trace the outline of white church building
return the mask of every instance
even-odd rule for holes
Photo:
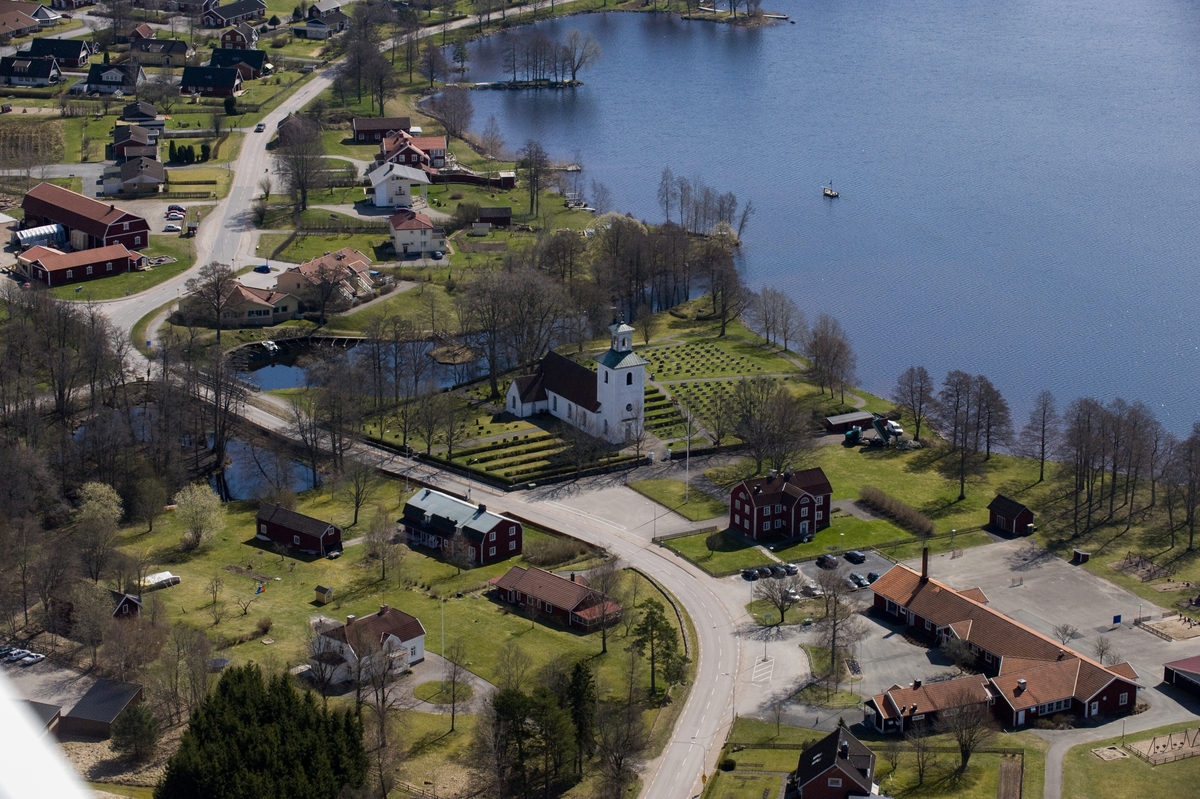
[[[639,432],[644,422],[644,392],[646,360],[632,351],[634,327],[615,321],[610,327],[611,345],[609,350],[596,359],[596,372],[551,350],[543,359],[534,374],[515,378],[510,385],[506,399],[506,407],[513,415],[523,418],[545,412],[610,443],[620,444]]]

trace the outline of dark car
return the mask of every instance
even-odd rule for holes
[[[792,563],[784,563],[783,567],[787,575],[797,575],[799,571],[798,567]]]
[[[867,575],[868,582],[872,584],[879,579],[880,575],[876,572],[869,572]]]
[[[168,212],[186,213],[186,208],[180,205],[172,204],[168,206]]]
[[[769,567],[773,576],[777,578],[783,578],[787,573],[783,566],[779,565],[775,565],[770,567]]]
[[[759,578],[758,572],[756,568],[747,568],[742,573],[743,578],[749,581],[757,581]]]
[[[253,271],[257,273],[267,274],[270,273],[271,269],[268,264],[262,264],[255,266]]]
[[[866,558],[865,554],[859,551],[849,551],[844,554],[845,559],[851,562],[851,563],[860,564],[865,562]]]
[[[827,554],[823,554],[817,558],[816,562],[819,567],[827,569],[835,568],[837,564],[837,560],[834,556]]]
[[[861,574],[857,572],[850,572],[849,579],[856,587],[860,588],[868,586],[869,584],[868,580]]]
[[[772,569],[768,566],[761,566],[756,569],[759,576],[763,578],[767,578],[772,576]]]

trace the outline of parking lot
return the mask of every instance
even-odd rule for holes
[[[40,663],[26,667],[0,660],[0,672],[15,690],[18,695],[26,699],[59,706],[65,713],[71,709],[82,695],[94,684],[95,678],[56,664],[49,660],[45,660]]]
[[[892,562],[873,551],[867,550],[861,553],[864,557],[861,563],[853,563],[843,555],[827,555],[831,560],[825,567],[818,565],[821,561],[806,561],[795,564],[801,575],[809,582],[816,582],[819,575],[825,571],[844,567],[848,571],[866,576],[872,573],[882,576],[892,566]],[[768,560],[764,555],[763,567],[779,566],[775,561]],[[738,579],[744,582],[753,582],[744,572]],[[758,579],[770,579],[760,574]],[[854,590],[862,590],[859,586]],[[778,578],[783,575],[773,575]]]

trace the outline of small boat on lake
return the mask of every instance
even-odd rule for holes
[[[830,198],[837,198],[839,195],[837,191],[832,188],[832,180],[829,185],[823,187],[823,196]]]

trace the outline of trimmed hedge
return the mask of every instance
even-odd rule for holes
[[[872,486],[864,486],[860,492],[860,499],[867,506],[921,537],[931,536],[934,532],[934,523],[916,508]]]

